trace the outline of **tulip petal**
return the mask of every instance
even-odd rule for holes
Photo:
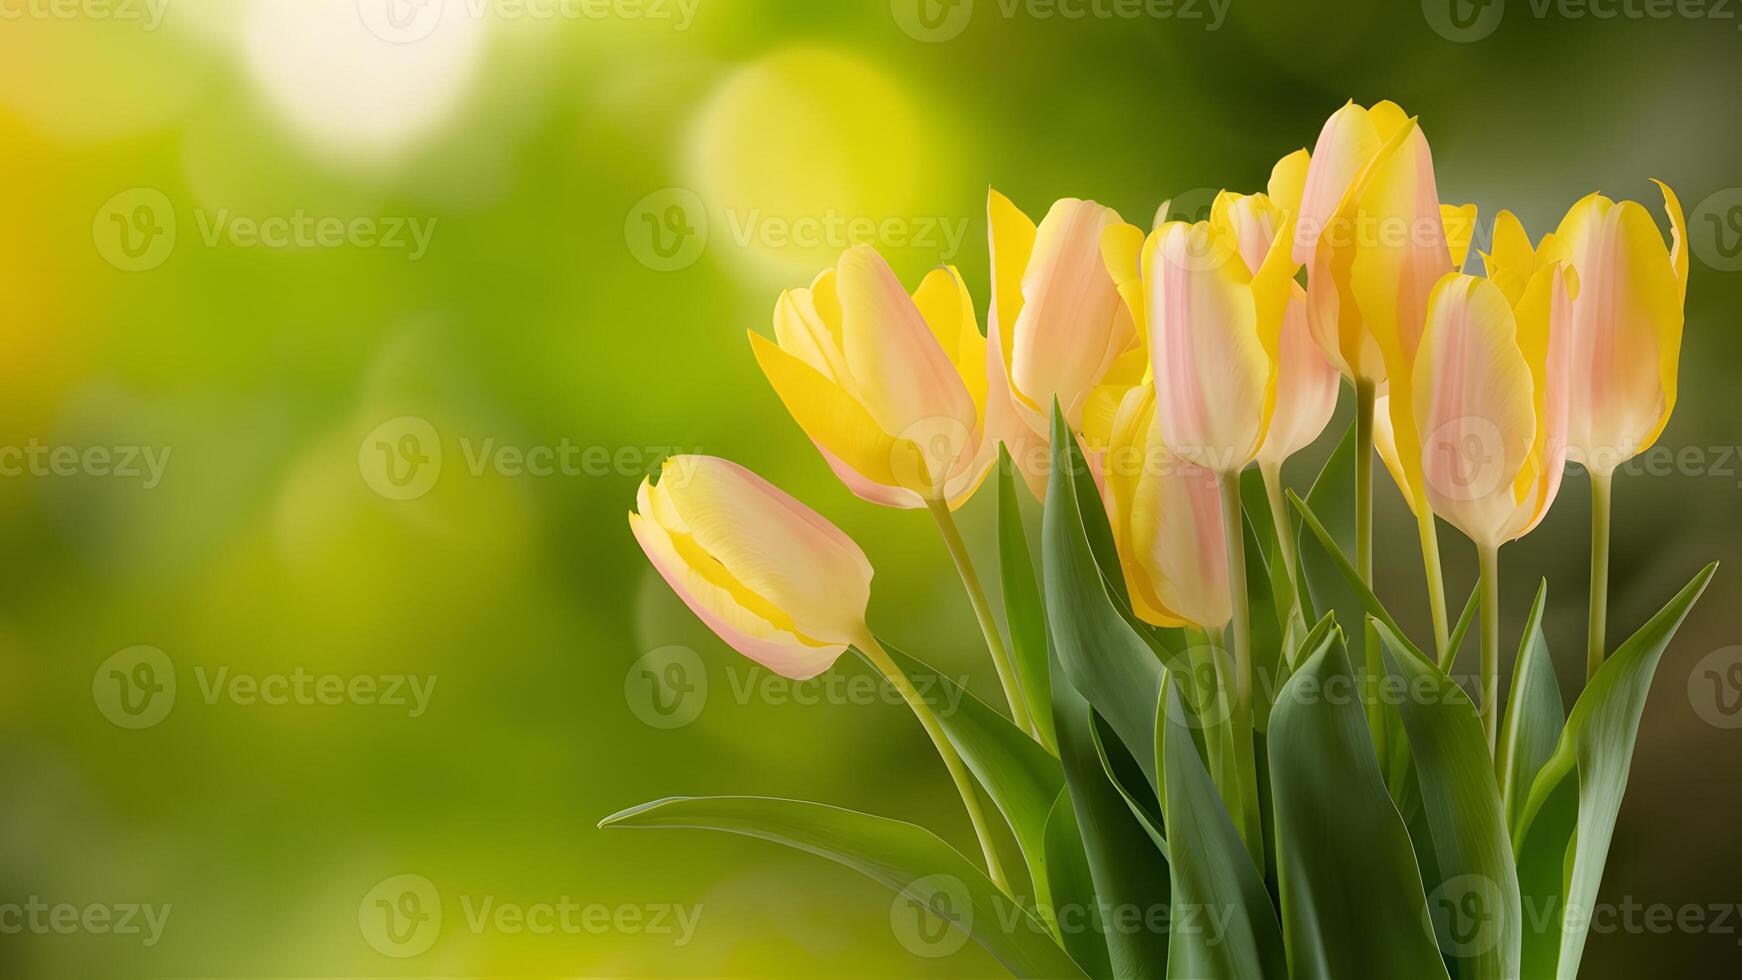
[[[1279,342],[1275,405],[1271,422],[1258,458],[1261,463],[1278,466],[1290,456],[1314,442],[1323,432],[1335,410],[1339,388],[1339,377],[1314,340],[1307,323],[1305,290],[1291,281],[1293,293],[1284,316]]]
[[[837,278],[842,310],[843,351],[863,406],[884,432],[907,438],[917,428],[956,424],[971,432],[978,428],[979,418],[966,385],[894,273],[874,249],[863,245],[850,248],[839,261]]]
[[[659,483],[646,489],[645,498],[666,498],[661,514],[675,513],[680,523],[661,522],[681,554],[689,546],[700,550],[690,564],[699,569],[716,567],[719,576],[728,577],[756,598],[737,590],[738,602],[779,626],[784,616],[801,636],[823,642],[851,643],[862,633],[873,568],[857,545],[835,526],[797,500],[750,471],[727,460],[702,456],[679,456],[665,461]]]
[[[789,632],[783,631],[736,603],[729,591],[710,582],[678,556],[669,534],[655,522],[632,512],[628,517],[634,535],[656,570],[691,611],[736,651],[780,675],[795,680],[808,680],[826,671],[848,649],[846,644],[814,645]]]
[[[1154,337],[1151,348],[1157,394],[1157,415],[1163,440],[1175,454],[1215,472],[1234,472],[1252,460],[1261,444],[1273,395],[1273,363],[1260,337],[1257,310],[1244,263],[1206,221],[1194,226],[1173,221],[1154,234],[1146,250],[1144,282]]]
[[[1517,474],[1529,459],[1536,436],[1537,421],[1531,371],[1517,343],[1514,314],[1502,290],[1485,280],[1455,273],[1447,275],[1432,293],[1419,356],[1415,362],[1413,420],[1422,437],[1421,468],[1425,493],[1435,512],[1483,546],[1498,546],[1505,538],[1516,507],[1513,489]]]
[[[845,391],[803,361],[752,331],[748,335],[758,364],[793,419],[826,456],[832,468],[854,493],[874,503],[892,506],[923,506],[923,500],[914,495],[926,488],[908,485],[898,476],[916,473],[922,467],[914,447],[884,431],[865,409]]]
[[[1350,101],[1327,120],[1310,155],[1310,165],[1302,190],[1293,256],[1298,264],[1311,263],[1321,236],[1341,206],[1351,185],[1384,144],[1385,140],[1369,111]]]
[[[1103,229],[1120,223],[1113,211],[1093,202],[1067,199],[1056,202],[1040,225],[1022,282],[1023,306],[1013,328],[1011,368],[1012,387],[1027,404],[1041,409],[1057,401],[1065,407],[1067,420],[1075,427],[1083,398],[1132,340],[1135,331],[1101,255]]]
[[[1267,184],[1267,194],[1270,200],[1285,211],[1299,213],[1311,160],[1309,151],[1302,148],[1282,158],[1274,166]]]
[[[1441,205],[1441,219],[1450,253],[1452,269],[1463,270],[1473,240],[1479,214],[1477,205],[1471,203],[1460,206]]]

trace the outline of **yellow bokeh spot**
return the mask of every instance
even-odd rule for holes
[[[924,230],[939,219],[920,213],[920,188],[935,177],[936,165],[921,117],[903,89],[879,69],[854,56],[821,47],[793,47],[769,55],[726,77],[706,104],[692,131],[689,150],[692,181],[707,208],[709,254],[744,262],[779,279],[805,279],[833,261],[848,246],[865,240],[885,248],[926,248]],[[942,252],[943,238],[934,227],[932,231]]]

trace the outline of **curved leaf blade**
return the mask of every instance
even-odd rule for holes
[[[997,888],[977,867],[931,832],[910,823],[811,802],[757,797],[677,797],[648,803],[606,818],[599,827],[711,829],[766,840],[831,859],[882,883],[969,935],[1018,977],[1083,977],[1082,971],[1042,924]]]
[[[1565,710],[1543,627],[1548,582],[1542,582],[1523,633],[1502,726],[1496,764],[1509,831],[1514,831],[1534,779],[1554,752],[1565,723]]]
[[[1041,909],[1072,958],[1093,978],[1113,977],[1107,944],[1103,936],[1089,927],[1086,911],[1096,907],[1095,885],[1084,849],[1082,832],[1067,788],[1061,790],[1048,819],[1045,834],[1048,874],[1052,887],[1052,905]],[[1058,921],[1062,910],[1064,922]]]
[[[1398,706],[1413,758],[1434,857],[1428,908],[1441,951],[1453,960],[1459,980],[1515,980],[1519,975],[1522,939],[1521,898],[1507,828],[1480,717],[1466,693],[1435,665],[1410,656],[1390,627],[1377,627],[1386,643],[1387,670],[1402,684]]]
[[[1368,732],[1364,713],[1354,697],[1357,682],[1341,643],[1327,635],[1285,687],[1273,712],[1268,741],[1284,934],[1293,980],[1424,980],[1449,978],[1426,916],[1426,896],[1409,835],[1386,788]]]
[[[1047,625],[1016,491],[1014,465],[1006,449],[1001,444],[998,486],[998,532],[1001,584],[1007,625],[1018,678],[1039,738],[1049,751],[1056,753],[1057,742],[1051,714],[1049,671],[1047,661]]]
[[[1559,913],[1525,931],[1523,964],[1525,976],[1575,980],[1582,957],[1590,920],[1630,770],[1638,726],[1652,679],[1666,647],[1716,571],[1716,563],[1708,566],[1609,658],[1574,705],[1555,752],[1536,777],[1513,841],[1526,905]]]
[[[1191,738],[1193,722],[1175,684],[1165,686],[1166,706],[1159,721],[1169,833],[1173,844],[1172,875],[1173,911],[1171,918],[1168,977],[1195,980],[1241,980],[1289,976],[1281,929],[1262,878]]]
[[[929,705],[950,742],[1010,825],[1028,867],[1036,901],[1045,904],[1050,898],[1045,857],[1045,826],[1053,805],[1065,783],[1060,762],[1000,712],[984,703],[940,672],[885,642],[883,647]]]

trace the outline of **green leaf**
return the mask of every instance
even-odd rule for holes
[[[1278,856],[1278,883],[1292,980],[1429,980],[1449,978],[1427,920],[1425,891],[1407,830],[1386,789],[1358,700],[1356,680],[1341,642],[1327,634],[1285,687],[1273,713],[1268,743]]]
[[[1173,910],[1170,926],[1168,977],[1195,980],[1246,980],[1250,978],[1287,978],[1288,968],[1281,931],[1262,877],[1199,756],[1190,732],[1197,723],[1173,682],[1165,688],[1166,706],[1159,719],[1157,736],[1162,754],[1169,832],[1173,846],[1171,859]]]
[[[1051,471],[1043,525],[1043,559],[1047,617],[1054,652],[1069,686],[1106,718],[1143,771],[1153,790],[1159,793],[1153,737],[1155,708],[1160,694],[1162,664],[1147,642],[1135,632],[1110,598],[1094,553],[1093,538],[1104,534],[1110,545],[1111,532],[1103,509],[1091,486],[1082,487],[1078,479],[1088,480],[1087,467],[1070,432],[1055,407]],[[1063,725],[1055,710],[1055,725]]]
[[[1306,497],[1313,510],[1327,522],[1323,526],[1344,555],[1355,550],[1356,429],[1352,422],[1346,433],[1322,468]],[[1295,536],[1304,581],[1302,590],[1306,620],[1311,623],[1328,612],[1335,611],[1339,622],[1353,626],[1363,622],[1359,595],[1348,588],[1327,553],[1302,534],[1302,522],[1296,520]]]
[[[1432,844],[1435,871],[1429,878],[1429,911],[1441,951],[1452,960],[1459,980],[1515,980],[1519,975],[1522,936],[1521,901],[1507,827],[1479,713],[1465,692],[1435,665],[1411,656],[1391,628],[1380,625],[1389,676],[1399,682],[1397,704],[1413,759]]]
[[[1162,831],[1163,821],[1161,815],[1150,808],[1152,803],[1159,805],[1147,787],[1139,783],[1133,789],[1133,778],[1130,773],[1135,767],[1135,762],[1117,741],[1104,719],[1091,711],[1090,730],[1097,755],[1108,780],[1125,801],[1133,816],[1165,859],[1171,860],[1168,844]],[[1112,751],[1106,747],[1110,741],[1113,745]],[[1119,754],[1118,762],[1110,752]],[[1135,778],[1141,780],[1140,772]]]
[[[1505,718],[1500,735],[1496,765],[1509,829],[1516,832],[1521,812],[1535,778],[1554,751],[1565,723],[1565,710],[1543,628],[1547,583],[1543,580],[1526,624],[1513,674],[1510,694],[1505,706]]]
[[[1045,833],[1048,873],[1052,886],[1052,906],[1041,910],[1072,957],[1094,978],[1113,976],[1107,944],[1101,933],[1084,927],[1085,918],[1076,913],[1096,907],[1095,885],[1084,850],[1082,833],[1067,789],[1061,789],[1048,819]],[[1068,911],[1062,928],[1057,922],[1056,912],[1061,909]]]
[[[1146,921],[1151,911],[1170,907],[1168,864],[1107,774],[1096,751],[1092,708],[1063,677],[1056,650],[1051,662],[1056,672],[1052,686],[1054,719],[1060,742],[1061,758],[1094,889],[1093,932],[1105,942],[1112,977],[1161,977],[1168,959],[1168,936],[1163,930],[1112,928],[1100,920],[1100,909],[1136,910]],[[1081,922],[1083,911],[1074,909]]]
[[[1016,492],[1014,465],[1005,448],[1000,444],[998,492],[999,555],[1004,606],[1014,660],[1023,694],[1041,740],[1048,750],[1056,753],[1056,734],[1052,724],[1047,657],[1047,626]]]
[[[1457,657],[1476,616],[1479,606],[1480,587],[1474,588],[1448,639],[1447,649],[1439,657],[1437,665],[1443,673],[1451,674]]]
[[[836,861],[875,879],[914,903],[916,919],[928,909],[974,939],[1017,977],[1083,977],[1083,972],[1041,923],[999,890],[977,867],[931,832],[905,822],[811,802],[755,797],[674,798],[651,802],[604,819],[600,827],[712,829],[772,841]],[[907,941],[934,943],[921,925]]]
[[[1053,804],[1065,784],[1060,762],[997,710],[990,707],[935,669],[884,642],[884,649],[929,705],[951,743],[1008,822],[1028,865],[1037,903],[1050,900],[1045,857],[1045,826]]]
[[[1388,626],[1407,651],[1420,660],[1432,662],[1420,648],[1410,641],[1370,587],[1363,582],[1354,566],[1309,504],[1290,491],[1288,497],[1300,513],[1305,524],[1321,547],[1321,553],[1327,557],[1333,567],[1357,596],[1366,613],[1383,625]],[[1343,620],[1339,609],[1339,622],[1365,622],[1365,619]]]
[[[1513,840],[1526,907],[1548,909],[1554,913],[1546,923],[1532,922],[1526,932],[1523,958],[1524,976],[1573,980],[1577,974],[1613,831],[1629,775],[1638,726],[1655,669],[1672,637],[1718,568],[1715,563],[1705,568],[1602,666],[1575,704],[1555,751],[1536,777]]]

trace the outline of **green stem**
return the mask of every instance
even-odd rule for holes
[[[1480,561],[1480,613],[1482,633],[1480,656],[1480,716],[1492,756],[1498,745],[1500,627],[1498,546],[1483,545],[1479,547]]]
[[[1300,636],[1305,636],[1306,625],[1300,597],[1300,584],[1298,580],[1298,558],[1281,475],[1281,465],[1274,463],[1261,463],[1259,468],[1267,496],[1278,547],[1278,559],[1283,562],[1290,589],[1289,601],[1290,609],[1289,615]]]
[[[1445,657],[1450,635],[1442,566],[1437,534],[1436,519],[1431,509],[1424,500],[1417,503],[1418,525],[1432,621],[1434,631],[1436,662]]]
[[[1362,582],[1371,588],[1373,584],[1373,484],[1374,420],[1377,394],[1374,382],[1359,379],[1356,383],[1357,401],[1356,567]],[[1385,717],[1379,695],[1379,683],[1383,669],[1377,632],[1369,621],[1364,630],[1365,665],[1362,686],[1363,699],[1371,738],[1378,758],[1386,758]]]
[[[1606,632],[1612,493],[1612,473],[1591,471],[1592,531],[1587,677],[1593,679],[1606,657]]]
[[[932,710],[907,677],[893,662],[881,645],[867,629],[865,633],[855,644],[862,654],[896,689],[907,703],[938,751],[962,800],[983,853],[989,878],[1006,894],[1010,894],[1010,888],[1001,865],[990,830],[990,826],[980,802],[975,785],[962,759],[947,737]]]
[[[1221,475],[1219,481],[1228,564],[1232,620],[1232,701],[1230,722],[1234,767],[1239,783],[1246,843],[1260,869],[1264,868],[1264,848],[1257,787],[1253,730],[1250,613],[1245,554],[1243,514],[1238,471]]]
[[[1031,735],[1035,733],[1034,725],[1018,680],[991,608],[962,538],[946,503],[940,500],[928,501],[928,506],[963,583],[986,643],[1015,724]]]

